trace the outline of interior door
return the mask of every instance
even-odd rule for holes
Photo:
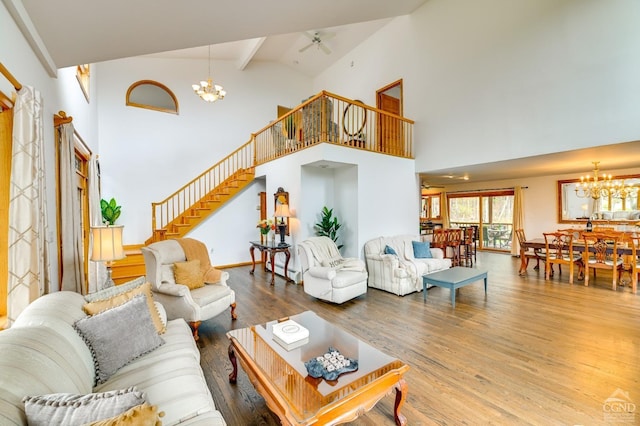
[[[400,155],[404,153],[404,135],[402,121],[396,118],[383,114],[379,114],[378,125],[378,147],[381,152],[392,154]],[[402,79],[382,88],[377,91],[377,108],[383,111],[388,112],[397,116],[402,116],[403,103],[402,98]]]

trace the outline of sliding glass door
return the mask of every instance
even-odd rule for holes
[[[460,227],[474,225],[478,226],[479,234],[478,239],[479,249],[502,251],[510,251],[513,227],[513,190],[465,193],[448,194],[447,199],[449,210],[450,223],[452,227]]]

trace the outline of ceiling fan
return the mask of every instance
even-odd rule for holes
[[[321,50],[326,54],[330,54],[331,50],[323,42],[334,37],[336,33],[326,33],[322,34],[318,31],[312,33],[305,32],[303,33],[311,42],[305,46],[298,50],[301,54],[303,52],[315,45],[317,49]]]

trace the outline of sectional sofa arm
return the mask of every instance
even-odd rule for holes
[[[331,280],[336,277],[336,269],[329,267],[312,267],[308,269],[308,273],[313,277],[322,279]]]
[[[440,248],[430,248],[431,253],[433,258],[438,259],[444,259],[444,253],[442,249]]]
[[[178,284],[162,283],[153,290],[156,292],[171,296],[181,297],[190,296],[190,292],[188,287],[182,284]]]

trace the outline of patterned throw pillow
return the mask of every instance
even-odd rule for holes
[[[115,416],[125,412],[130,409],[145,402],[145,395],[134,387],[127,389],[81,395],[66,393],[61,393],[24,397],[25,411],[28,424],[38,426],[61,425],[80,425]]]
[[[174,264],[174,268],[175,280],[177,284],[185,285],[191,290],[205,286],[203,276],[200,266],[200,262],[198,259],[184,262],[178,262]]]
[[[129,301],[119,306],[76,321],[74,327],[84,340],[91,351],[94,360],[96,375],[96,384],[104,383],[118,370],[140,356],[145,354],[164,344],[164,340],[159,336],[153,323],[144,295],[137,295]]]
[[[146,276],[142,276],[135,279],[122,284],[117,285],[103,289],[93,293],[88,294],[84,296],[87,302],[92,302],[100,300],[106,300],[131,290],[140,286],[146,282]]]
[[[151,315],[155,327],[158,333],[163,334],[166,329],[158,312],[154,303],[153,296],[151,290],[151,284],[148,282],[145,283],[125,292],[116,295],[107,299],[96,300],[92,302],[88,303],[83,306],[84,311],[89,315],[94,315],[114,307],[120,306],[130,300],[134,297],[141,294],[145,296],[148,309]]]
[[[417,241],[412,241],[414,256],[416,259],[423,258],[433,258],[430,248],[430,241],[421,242]]]
[[[384,249],[384,254],[388,254],[395,255],[397,256],[397,252],[391,247],[388,245],[386,245]]]

